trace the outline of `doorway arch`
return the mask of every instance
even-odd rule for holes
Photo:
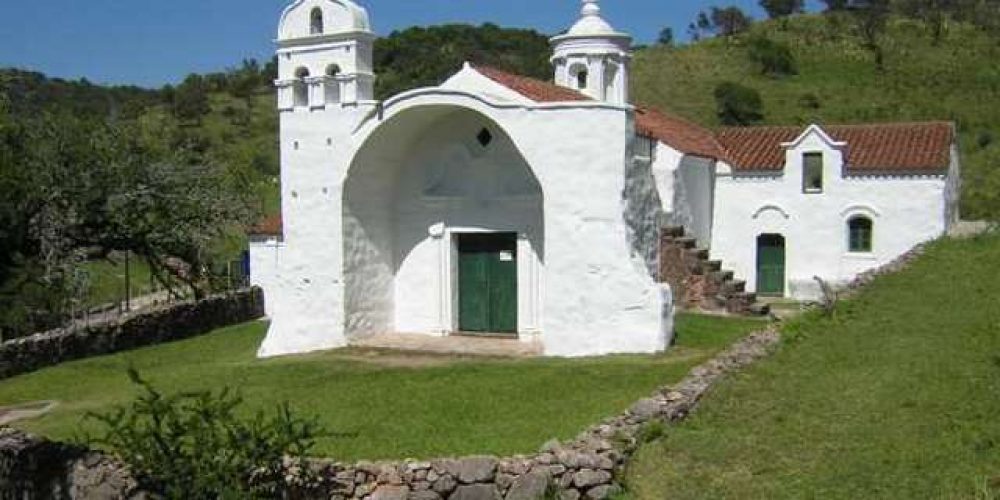
[[[496,259],[516,258],[516,332],[539,327],[540,269],[544,261],[543,195],[541,185],[515,143],[498,123],[479,111],[457,105],[423,105],[404,110],[389,118],[372,132],[359,149],[347,173],[343,195],[343,219],[345,307],[345,330],[349,338],[389,332],[449,334],[460,330],[461,297],[472,286],[460,284],[460,241],[465,234],[514,235],[516,248],[496,251]]]

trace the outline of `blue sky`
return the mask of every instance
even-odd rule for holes
[[[154,86],[177,82],[189,73],[215,71],[238,64],[245,57],[270,58],[277,20],[286,0],[6,0],[0,8],[0,66],[15,66],[66,78],[85,77],[94,82]],[[359,0],[370,12],[376,31],[382,35],[407,26],[460,22],[477,24],[488,21],[504,26],[533,28],[548,34],[567,28],[576,18],[580,3],[576,0]],[[764,17],[755,0],[602,0],[605,16],[617,29],[634,34],[638,43],[651,43],[664,26],[672,26],[679,37],[699,10],[715,5],[739,5],[756,17]]]

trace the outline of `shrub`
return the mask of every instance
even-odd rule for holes
[[[762,110],[762,100],[760,95],[755,89],[732,82],[724,82],[716,87],[714,94],[717,105],[717,114],[722,124],[733,126],[744,126],[760,122],[764,118]]]
[[[797,64],[791,49],[787,44],[775,41],[763,36],[758,36],[751,39],[749,43],[749,55],[752,61],[759,65],[763,74],[775,77],[789,76],[797,74]]]
[[[286,498],[318,487],[318,479],[306,465],[303,458],[313,445],[319,429],[314,421],[297,419],[291,412],[287,404],[280,406],[276,414],[268,416],[261,411],[249,418],[239,416],[242,398],[228,389],[167,395],[162,394],[130,368],[128,376],[140,389],[140,395],[130,404],[117,407],[105,414],[90,413],[86,416],[103,424],[105,433],[90,443],[111,448],[131,469],[146,488],[172,498]]]

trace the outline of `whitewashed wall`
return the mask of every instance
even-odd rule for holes
[[[269,296],[268,291],[278,295],[276,282],[284,249],[284,243],[277,236],[251,236],[249,244],[250,281],[252,285],[260,287],[265,293],[265,311],[268,316],[273,316],[274,310],[273,299]]]
[[[653,172],[660,195],[666,225],[684,227],[688,235],[697,238],[699,247],[706,248],[710,247],[713,221],[715,181],[715,161],[684,154],[663,143],[657,143],[653,164]]]
[[[713,258],[722,260],[725,267],[734,270],[738,278],[746,280],[750,292],[756,289],[757,239],[760,234],[782,234],[786,240],[786,295],[805,300],[818,299],[819,291],[814,275],[837,284],[847,281],[859,273],[886,263],[920,243],[941,236],[950,224],[948,217],[956,202],[944,176],[842,176],[843,153],[821,134],[812,132],[787,152],[785,171],[772,174],[733,173],[728,165],[720,165],[716,186],[716,202],[711,253]],[[869,253],[852,253],[848,251],[848,220],[856,215],[866,215],[873,220],[873,251]],[[824,155],[824,191],[818,194],[804,194],[802,188],[802,154],[821,151]]]
[[[617,352],[652,352],[665,349],[673,330],[670,290],[656,283],[632,244],[637,234],[654,233],[658,227],[629,227],[624,218],[626,161],[631,161],[632,122],[628,109],[597,103],[577,103],[570,105],[526,105],[510,102],[495,102],[454,89],[424,89],[404,94],[385,103],[376,113],[364,108],[289,111],[283,118],[283,203],[286,222],[287,250],[279,276],[273,326],[259,354],[266,356],[299,352],[345,345],[351,336],[398,330],[432,330],[441,323],[426,300],[443,294],[425,279],[425,265],[434,259],[433,237],[456,230],[531,227],[522,243],[538,261],[535,273],[519,262],[519,278],[534,284],[536,309],[520,303],[518,312],[536,323],[525,328],[540,331],[546,354],[565,356],[595,355]],[[511,200],[500,210],[471,211],[460,204],[447,209],[413,206],[413,193],[421,174],[439,163],[421,152],[457,133],[476,133],[465,119],[493,124],[510,138],[512,149],[485,164],[514,163],[510,168],[529,166],[543,193],[542,222],[536,210],[520,208]],[[392,202],[403,188],[400,206]],[[512,182],[522,182],[525,176],[517,175]]]

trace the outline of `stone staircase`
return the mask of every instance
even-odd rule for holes
[[[683,227],[662,227],[660,239],[660,280],[671,285],[677,305],[684,309],[757,316],[766,315],[769,311],[767,306],[758,304],[756,294],[746,291],[746,282],[735,279],[733,271],[724,270],[722,261],[710,260],[709,249],[698,248],[696,238],[687,236]]]

